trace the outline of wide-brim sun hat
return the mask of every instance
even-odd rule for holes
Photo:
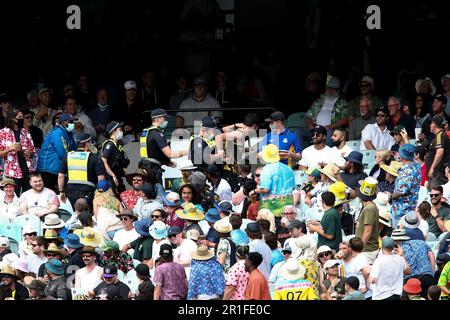
[[[391,238],[395,241],[406,241],[410,240],[410,239],[409,235],[408,237],[404,229],[396,229],[392,231]]]
[[[168,234],[168,228],[166,224],[164,222],[160,221],[155,221],[149,228],[149,233],[154,239],[159,240],[167,238]]]
[[[229,219],[225,218],[214,223],[214,230],[215,230],[220,233],[227,234],[225,233],[230,233],[233,229],[231,223],[230,225]]]
[[[377,198],[377,189],[378,181],[372,177],[368,177],[363,180],[364,181],[359,181],[360,187],[356,189],[356,193],[358,197],[364,201],[371,201]]]
[[[330,248],[330,247],[326,245],[321,245],[323,246],[320,246],[317,250],[316,254],[318,255],[325,252],[331,252],[333,255],[335,252],[336,251]]]
[[[319,169],[319,171],[335,182],[337,181],[337,177],[334,173],[334,171],[339,171],[339,168],[334,164],[327,164],[323,169]]]
[[[101,245],[103,241],[103,239],[100,233],[100,232],[97,231],[90,227],[85,227],[85,228],[73,231],[75,232],[73,233],[78,235],[80,239],[80,243],[81,243],[86,246],[90,246],[97,247]]]
[[[51,242],[48,246],[48,248],[44,250],[44,254],[51,253],[55,253],[59,255],[60,257],[64,258],[67,254],[64,250],[60,249],[56,244],[52,243]]]
[[[205,218],[205,214],[201,211],[192,203],[185,203],[183,209],[176,210],[176,213],[177,217],[184,220],[197,221],[203,220]]]
[[[389,211],[385,210],[380,210],[379,208],[379,217],[378,222],[388,227],[392,227],[392,225],[390,221],[391,219]]]
[[[277,146],[273,144],[269,144],[265,146],[264,146],[262,150],[261,156],[264,162],[268,164],[275,163],[279,162],[280,160],[279,150]]]
[[[398,175],[398,170],[404,165],[400,162],[396,161],[392,161],[389,166],[385,164],[381,164],[380,167],[382,169],[393,176],[397,177]]]
[[[123,212],[116,215],[117,218],[121,218],[122,216],[126,216],[132,218],[134,222],[138,220],[138,216],[131,210],[127,209],[123,211]]]
[[[213,250],[209,250],[207,246],[205,245],[199,245],[196,250],[191,253],[191,255],[192,259],[199,260],[208,260],[214,257],[214,255],[215,255]]]
[[[415,84],[415,89],[418,94],[420,87],[424,81],[428,83],[430,85],[431,89],[431,95],[433,95],[434,96],[436,92],[436,87],[433,82],[429,77],[427,77],[423,79],[418,79]]]
[[[136,172],[132,173],[126,175],[126,180],[130,186],[133,182],[132,181],[133,177],[137,175],[142,177],[144,181],[143,181],[144,183],[146,179],[148,174],[147,175],[147,171],[144,169],[139,168],[139,169],[136,170]]]
[[[65,225],[64,221],[63,221],[59,218],[57,214],[49,214],[45,216],[44,220],[43,229],[56,229],[63,228]]]
[[[284,265],[280,268],[279,273],[281,276],[287,280],[296,280],[303,279],[306,273],[306,268],[299,264],[300,263],[296,260],[298,259],[290,258],[289,258]]]
[[[7,266],[3,266],[0,270],[0,276],[11,276],[17,279],[18,278],[17,273],[15,268],[9,265],[5,265]]]
[[[420,225],[420,221],[418,216],[416,212],[412,211],[410,212],[409,212],[400,219],[400,223],[405,227],[411,229],[417,229]]]

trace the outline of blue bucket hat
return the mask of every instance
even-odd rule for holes
[[[72,233],[67,235],[66,240],[64,240],[65,245],[69,248],[77,249],[83,247],[83,244],[80,243],[80,239],[78,235]]]
[[[149,232],[148,233],[149,228],[153,223],[152,219],[148,218],[144,218],[140,220],[136,222],[135,222],[134,226],[137,233],[145,237],[149,237],[151,236]]]
[[[223,213],[231,214],[233,211],[232,203],[230,201],[224,200],[219,203],[215,202],[214,205],[216,209],[220,212],[225,212]]]
[[[359,165],[364,165],[362,161],[363,159],[363,154],[357,151],[352,151],[348,156],[344,158],[345,160],[350,162],[352,163],[361,164]]]
[[[400,157],[408,161],[412,161],[414,157],[415,148],[414,145],[410,144],[406,144],[406,145],[401,146],[399,150]]]
[[[53,259],[46,263],[45,264],[45,269],[48,270],[48,271],[58,275],[62,275],[65,273],[63,264],[60,260],[56,259]]]
[[[150,234],[153,238],[158,240],[167,238],[168,236],[168,229],[165,223],[161,221],[155,221],[149,228],[149,232]]]
[[[220,220],[220,215],[219,211],[215,208],[209,208],[205,216],[205,220],[208,222],[213,223],[218,222],[216,221]]]

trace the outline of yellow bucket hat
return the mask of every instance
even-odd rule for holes
[[[262,158],[265,163],[275,163],[280,161],[279,150],[277,146],[273,144],[270,144],[262,148]]]

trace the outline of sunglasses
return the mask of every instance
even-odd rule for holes
[[[140,182],[144,180],[140,178],[139,178],[133,178],[132,181],[139,181]]]
[[[127,221],[130,219],[127,217],[121,217],[120,220],[123,221]]]
[[[25,233],[24,236],[37,236],[37,233]]]
[[[58,254],[54,253],[47,253],[46,256],[49,257],[55,257],[60,256]]]
[[[441,194],[436,194],[430,193],[430,197],[441,197]]]
[[[33,119],[33,116],[29,115],[30,116],[24,116],[24,119]]]
[[[151,215],[151,218],[155,218],[153,219],[157,218],[161,218],[161,215]]]
[[[39,244],[31,244],[33,248],[34,247],[39,246]]]
[[[285,215],[289,215],[294,214],[294,212],[284,212]]]
[[[322,253],[317,256],[320,258],[322,258],[326,256],[329,256],[331,254],[328,252],[324,253]]]
[[[173,234],[168,236],[169,240],[171,238],[173,238],[177,236]]]
[[[384,114],[378,114],[375,116],[380,117],[386,117],[386,115]]]
[[[366,88],[370,86],[368,83],[360,83],[360,87],[362,88]]]
[[[255,177],[260,177],[260,174],[255,174]]]
[[[319,133],[315,132],[311,135],[314,137],[320,137],[322,134],[323,133]]]
[[[89,254],[88,254],[84,254],[83,253],[82,258],[89,258],[93,256]]]

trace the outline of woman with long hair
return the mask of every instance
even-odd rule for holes
[[[22,111],[16,111],[6,127],[0,130],[0,158],[4,158],[4,176],[13,179],[16,183],[16,194],[19,195],[23,192],[28,190],[31,188],[29,184],[29,175],[33,169],[32,158],[35,153],[34,144],[31,135],[28,130],[24,128],[24,119]]]

